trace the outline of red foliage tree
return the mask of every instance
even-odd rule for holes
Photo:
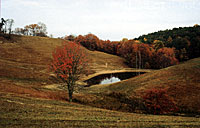
[[[152,56],[154,51],[152,47],[148,44],[140,43],[134,43],[132,47],[133,47],[133,57],[131,59],[131,63],[134,68],[137,64],[139,66],[135,68],[141,67],[139,68],[150,68],[151,66],[149,64],[152,59]]]
[[[119,55],[125,58],[128,65],[132,67],[141,68],[150,68],[150,66],[149,62],[151,61],[153,52],[154,52],[153,48],[149,45],[147,44],[141,43],[137,41],[131,40],[124,42],[120,42],[120,43],[117,47],[117,55]]]
[[[52,53],[53,59],[52,64],[51,62],[50,68],[56,75],[56,77],[64,83],[68,87],[69,99],[70,103],[72,101],[72,97],[74,90],[75,82],[79,79],[80,75],[80,74],[84,72],[87,66],[87,60],[83,50],[79,47],[81,46],[73,42],[67,42],[69,43],[65,43],[61,46],[56,48],[54,52]]]
[[[136,40],[132,40],[124,39],[121,41],[111,41],[107,40],[105,41],[101,40],[96,36],[92,34],[90,34],[83,36],[79,35],[79,36],[75,38],[75,42],[76,42],[80,44],[90,50],[96,50],[120,56],[124,58],[125,58],[126,63],[131,67],[140,68],[138,69],[149,68],[153,68],[158,69],[163,68],[174,65],[178,63],[178,61],[175,56],[175,53],[173,48],[168,48],[164,47],[164,45],[162,41],[156,40],[154,41],[154,45],[146,44],[139,42],[141,41]]]
[[[97,44],[99,43],[99,39],[96,35],[92,34],[87,34],[89,35],[85,35],[85,43],[87,44],[85,44],[88,49],[92,50],[96,50],[97,48]]]
[[[178,64],[178,60],[176,59],[174,49],[172,48],[167,48],[166,47],[162,48],[157,50],[159,51],[155,52],[154,57],[154,64],[152,64],[153,68],[163,68],[174,65]]]
[[[146,109],[147,112],[153,114],[166,114],[172,112],[176,112],[178,109],[175,103],[174,99],[167,94],[167,90],[166,88],[164,89],[160,89],[154,88],[152,89],[146,90],[143,96],[141,97],[143,98]]]
[[[97,50],[97,45],[98,45],[100,41],[98,37],[92,34],[88,34],[84,36],[79,35],[76,39],[75,37],[75,42],[79,43],[80,44],[90,50]]]

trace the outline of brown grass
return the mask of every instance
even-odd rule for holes
[[[37,127],[44,123],[46,127],[55,126],[78,126],[81,122],[80,126],[102,126],[113,127],[117,126],[126,127],[137,127],[134,122],[139,122],[139,126],[159,127],[176,126],[181,127],[181,121],[185,121],[183,126],[199,126],[199,121],[194,118],[186,118],[179,117],[175,119],[179,122],[173,122],[173,117],[169,117],[141,115],[126,113],[122,113],[99,109],[102,112],[94,112],[94,109],[88,106],[81,106],[72,104],[73,107],[69,107],[63,106],[62,100],[66,103],[67,95],[66,91],[54,88],[50,89],[44,88],[47,86],[52,85],[53,82],[49,80],[49,74],[47,67],[51,60],[51,54],[54,48],[62,44],[63,40],[50,38],[22,36],[13,36],[11,41],[0,38],[3,42],[0,46],[0,102],[1,106],[0,117],[0,126],[8,126],[7,121],[11,121],[11,127],[15,127],[17,126],[16,122],[25,124],[20,126],[30,127],[31,122],[35,122]],[[144,74],[118,83],[107,85],[98,85],[80,89],[81,90],[74,94],[74,101],[79,103],[96,107],[128,112],[131,108],[127,103],[127,97],[138,96],[146,89],[157,87],[167,87],[169,88],[168,92],[170,96],[174,97],[180,106],[187,111],[199,112],[200,100],[200,76],[200,58],[197,58],[186,63],[160,70]],[[89,59],[90,73],[109,72],[115,70],[123,70],[128,67],[123,63],[123,59],[119,57],[95,51],[90,51],[86,50]],[[45,102],[45,105],[55,109],[46,111],[47,106],[37,105],[41,102]],[[32,99],[27,97],[50,99],[52,99],[47,102],[41,99]],[[123,95],[121,98],[110,94],[122,93]],[[30,107],[26,102],[33,102],[30,104],[37,104],[33,107]],[[41,112],[34,114],[34,111],[40,111],[37,107],[41,107]],[[29,111],[30,118],[26,115],[26,110]],[[20,102],[18,102],[18,96],[22,97]],[[65,113],[70,113],[68,119]],[[24,104],[24,108],[19,104],[15,104],[20,103]],[[70,125],[66,125],[70,122],[75,122]],[[16,120],[17,116],[21,118],[17,121]],[[159,119],[162,122],[154,122]],[[51,104],[56,102],[57,106]],[[107,116],[102,116],[103,112]],[[80,112],[76,113],[79,108]],[[37,114],[38,118],[34,118]],[[92,111],[93,114],[88,114]],[[76,115],[81,115],[80,118]],[[123,120],[118,122],[118,119]],[[108,116],[112,118],[105,118]],[[64,125],[61,124],[65,121]],[[20,116],[20,113],[24,113]],[[59,117],[55,117],[56,114]],[[196,120],[191,123],[194,119]]]
[[[154,88],[168,88],[168,94],[173,97],[182,111],[190,113],[200,113],[200,76],[200,58],[196,58],[185,63],[167,68],[165,69],[155,71],[148,73],[120,82],[113,84],[102,86],[104,85],[98,85],[88,88],[85,89],[84,92],[97,93],[102,93],[102,94],[106,93],[119,92],[127,95],[128,96],[140,96],[143,94],[144,90]]]
[[[37,81],[41,83],[42,82],[48,82],[49,78],[48,65],[50,64],[51,60],[51,56],[52,52],[56,47],[61,45],[64,41],[65,40],[60,39],[56,39],[45,37],[41,37],[21,36],[12,36],[11,40],[0,39],[4,42],[0,45],[0,77],[4,77],[11,78]],[[86,52],[87,57],[88,55],[89,65],[89,73],[92,73],[104,70],[113,70],[127,68],[127,66],[122,62],[124,61],[122,58],[112,55],[100,52],[94,51],[90,51],[84,48],[83,48]],[[107,66],[106,68],[106,64],[107,62]]]
[[[41,99],[31,98],[24,96],[19,96],[14,94],[6,93],[0,93],[0,127],[12,127],[10,128],[17,127],[89,127],[93,128],[106,127],[154,127],[158,128],[161,127],[200,127],[200,122],[199,118],[187,117],[161,116],[140,114],[128,113],[119,112],[96,108],[79,104],[53,100],[47,100]]]

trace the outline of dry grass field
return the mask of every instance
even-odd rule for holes
[[[143,114],[127,113],[102,109],[74,103],[70,103],[65,101],[41,99],[37,98],[32,98],[25,95],[21,95],[10,93],[4,93],[0,92],[0,127],[4,128],[11,127],[9,128],[26,127],[85,127],[89,128],[102,127],[131,127],[129,128],[136,127],[143,128],[152,127],[156,128],[173,127],[191,127],[198,128],[200,125],[200,119],[192,117],[169,116],[147,115]]]
[[[104,85],[98,85],[92,86],[88,88],[83,89],[84,92],[89,92],[92,94],[108,94],[114,92],[120,93],[131,97],[134,96],[139,96],[143,94],[144,90],[154,88],[168,88],[168,95],[172,96],[176,101],[180,107],[189,113],[200,113],[200,76],[200,58],[196,58],[187,62],[174,66],[159,70],[152,71],[136,77],[126,80],[112,84]]]
[[[126,104],[122,103],[118,98],[109,96],[110,93],[115,92],[119,92],[127,96],[138,95],[145,89],[156,87],[168,87],[168,93],[175,98],[177,102],[181,105],[197,112],[199,111],[200,101],[200,77],[200,58],[194,59],[182,64],[170,67],[165,69],[154,71],[126,80],[114,84],[102,85],[97,85],[85,88],[83,87],[75,92],[74,97],[74,103],[69,103],[66,90],[59,88],[59,85],[50,80],[50,73],[48,70],[48,65],[51,60],[51,54],[54,48],[61,45],[65,40],[40,37],[18,36],[13,36],[11,40],[7,40],[1,37],[0,52],[0,127],[73,127],[157,127],[200,127],[200,118],[196,117],[192,117],[159,115],[153,115],[129,113]],[[109,72],[115,70],[125,70],[129,67],[124,64],[122,58],[104,53],[95,51],[89,51],[84,48],[89,59],[89,76],[101,72]]]

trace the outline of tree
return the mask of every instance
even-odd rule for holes
[[[173,41],[172,37],[170,35],[167,40],[167,42],[171,44]]]
[[[199,25],[197,24],[195,24],[194,27],[199,27]]]
[[[12,27],[14,23],[14,20],[12,19],[7,19],[8,31],[10,35],[12,32]]]
[[[7,22],[3,19],[5,18],[1,18],[0,28],[0,32],[4,32],[3,27],[6,23]]]
[[[46,25],[44,23],[40,22],[38,24],[34,24],[26,25],[24,28],[24,30],[26,30],[28,34],[27,35],[37,36],[46,37],[47,37],[47,30],[46,32],[47,28]]]
[[[70,41],[74,41],[76,37],[73,35],[68,35],[70,36],[65,36],[64,39]]]
[[[36,24],[29,24],[31,25],[27,25],[23,28],[26,29],[28,31],[28,35],[36,36],[36,30],[40,27]]]
[[[125,42],[129,41],[128,40],[127,38],[124,38],[120,41]]]
[[[165,68],[170,66],[178,64],[178,61],[175,56],[174,49],[172,48],[167,48],[165,47],[158,50],[158,51],[154,53],[154,55],[153,60],[151,66],[152,64],[153,68],[157,68],[157,69],[161,68]]]
[[[150,66],[149,62],[151,61],[152,55],[153,50],[150,45],[142,43],[134,43],[132,46],[133,52],[128,54],[131,54],[130,63],[131,66],[134,67],[141,69],[142,68],[150,68]]]
[[[23,28],[15,28],[14,33],[19,35],[23,35],[22,34],[23,29],[22,31]]]
[[[164,43],[162,41],[158,40],[154,40],[153,45],[155,50],[157,51],[159,49],[164,47]]]
[[[37,32],[36,31],[36,36],[47,37],[47,29],[46,24],[42,23],[43,22],[38,22],[37,26],[38,25],[39,26]]]
[[[50,34],[49,37],[52,38],[53,38],[53,34]]]
[[[85,44],[82,44],[83,46],[86,45],[86,47],[90,50],[96,50],[97,49],[97,45],[99,41],[99,39],[96,35],[92,34],[88,34],[86,35],[85,36]]]
[[[167,94],[167,88],[161,89],[154,88],[146,90],[145,89],[144,95],[142,97],[143,100],[146,108],[146,112],[148,113],[155,114],[166,114],[172,112],[176,112],[178,109],[178,107],[177,107],[175,102],[174,99]]]
[[[65,86],[67,86],[68,90],[69,99],[70,103],[72,100],[72,96],[74,91],[74,87],[77,80],[79,79],[80,75],[86,71],[87,64],[87,60],[83,50],[79,47],[81,46],[73,42],[67,42],[69,43],[64,43],[61,47],[57,47],[53,53],[52,52],[53,59],[52,64],[51,62],[50,68],[56,75],[57,79],[64,83]]]

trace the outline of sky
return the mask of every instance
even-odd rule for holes
[[[54,37],[62,37],[66,35],[85,35],[89,33],[95,34],[97,36],[101,39],[105,40],[118,41],[124,38],[132,39],[140,36],[141,35],[161,30],[171,29],[175,27],[185,27],[192,26],[195,24],[200,24],[200,4],[199,0],[1,0],[1,16],[5,19],[15,19],[14,28],[19,27],[23,27],[30,24],[41,22],[45,23],[47,27],[48,34],[53,34]]]

